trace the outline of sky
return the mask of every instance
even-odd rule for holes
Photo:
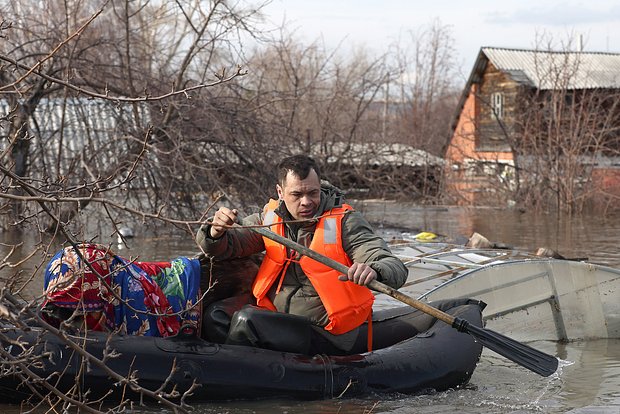
[[[437,21],[450,29],[457,54],[457,62],[464,79],[468,77],[480,48],[485,46],[534,49],[541,34],[552,38],[560,51],[571,38],[573,47],[578,48],[580,37],[584,51],[611,52],[620,53],[620,0],[558,1],[552,0],[375,0],[274,0],[262,10],[270,23],[279,24],[286,20],[288,26],[303,42],[322,41],[329,49],[336,48],[341,52],[363,45],[373,53],[387,53],[387,46]]]

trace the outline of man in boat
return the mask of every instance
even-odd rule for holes
[[[220,260],[251,255],[265,251],[265,257],[252,285],[251,305],[245,305],[236,298],[212,304],[204,314],[203,331],[209,339],[230,344],[248,345],[290,352],[341,354],[361,352],[369,347],[370,338],[359,334],[360,326],[370,320],[374,297],[366,285],[375,279],[394,288],[402,287],[409,273],[401,261],[392,254],[384,240],[373,231],[369,223],[349,205],[345,203],[341,192],[330,184],[321,184],[319,167],[313,159],[301,154],[283,159],[278,166],[277,200],[270,200],[262,212],[247,217],[242,224],[246,226],[259,225],[270,225],[269,229],[350,267],[348,273],[344,275],[258,234],[250,228],[232,228],[238,219],[236,210],[222,207],[198,231],[196,239],[204,253]]]

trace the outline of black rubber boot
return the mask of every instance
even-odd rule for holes
[[[224,343],[227,337],[232,317],[234,313],[252,301],[252,297],[250,293],[232,297],[217,301],[208,306],[203,313],[202,330],[201,336],[208,341],[218,343]]]

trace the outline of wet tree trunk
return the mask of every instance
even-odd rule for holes
[[[16,98],[9,99],[11,109],[13,110],[14,115],[11,120],[9,128],[10,162],[12,170],[18,177],[27,177],[29,173],[29,158],[32,136],[29,132],[29,122],[37,106],[45,94],[45,80],[40,80],[36,85],[36,87],[28,99],[23,102],[19,102]],[[11,211],[12,219],[17,219],[22,215],[24,208],[24,203],[20,203],[14,202],[12,205]],[[18,186],[14,186],[13,193],[19,195],[24,191]]]

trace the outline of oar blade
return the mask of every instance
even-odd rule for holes
[[[545,353],[522,343],[518,342],[499,333],[483,328],[468,324],[465,330],[485,347],[538,374],[546,377],[556,372],[558,365],[558,359],[551,355]]]

